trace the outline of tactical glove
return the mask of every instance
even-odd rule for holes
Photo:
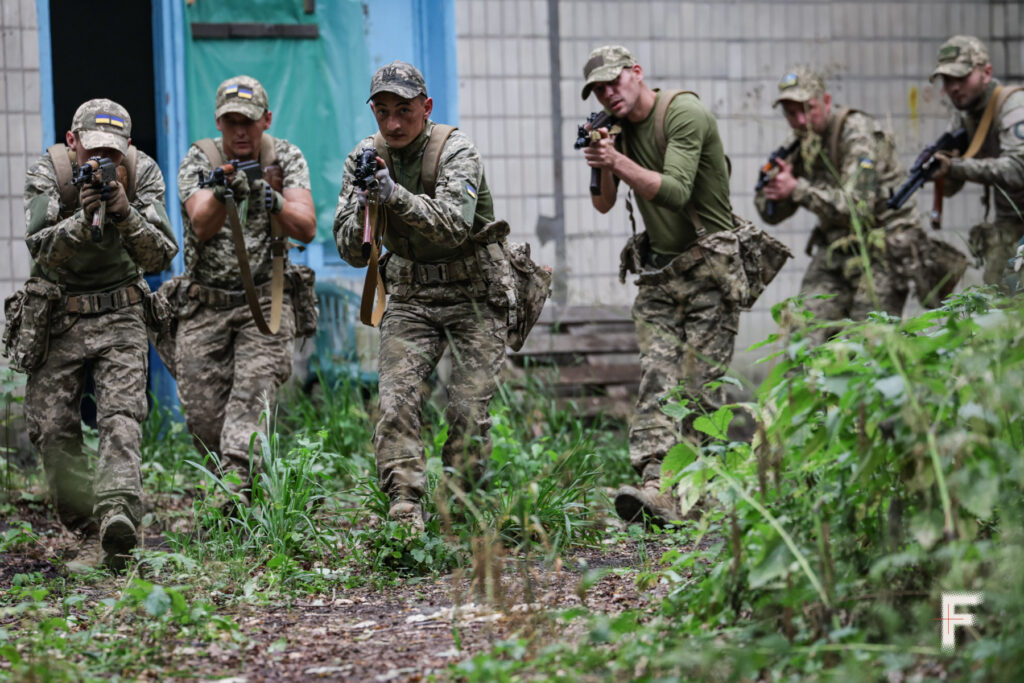
[[[79,197],[81,205],[86,222],[91,224],[94,215],[99,208],[103,198],[104,187],[88,183],[81,188]]]
[[[107,203],[107,216],[115,223],[119,223],[123,221],[128,217],[131,208],[123,185],[120,182],[112,181],[102,188],[102,197]]]
[[[280,213],[283,208],[284,200],[281,193],[273,189],[270,183],[263,179],[259,179],[252,183],[249,192],[250,200],[252,205],[264,207],[268,211],[274,214]]]

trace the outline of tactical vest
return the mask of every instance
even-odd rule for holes
[[[63,285],[69,294],[113,290],[136,281],[139,276],[139,269],[125,249],[121,248],[119,232],[108,223],[99,242],[83,241],[73,257],[58,269],[47,268],[32,260],[31,274]],[[79,208],[79,189],[72,183],[77,160],[74,152],[61,143],[49,147],[47,151],[55,170],[59,195],[59,219],[64,220],[72,216]],[[134,202],[136,194],[138,152],[135,146],[130,146],[124,156],[121,165],[125,167],[127,174],[125,192],[130,203]],[[33,220],[28,227],[29,235],[44,227]]]
[[[469,239],[457,246],[441,245],[426,239],[415,229],[409,226],[387,206],[387,226],[383,239],[386,248],[404,258],[421,263],[444,263],[467,257],[475,253],[475,244]],[[406,179],[416,178],[415,186],[399,183],[414,194],[424,194],[434,199],[437,174],[443,149],[450,135],[457,128],[431,122],[423,148],[422,154],[415,154],[414,158],[402,172]],[[480,186],[477,190],[477,203],[472,227],[475,232],[494,220],[493,201],[485,178],[482,174]],[[379,131],[374,137],[374,144],[378,154],[385,162],[393,179],[398,183],[396,163],[402,163],[411,150],[401,150],[394,161]]]

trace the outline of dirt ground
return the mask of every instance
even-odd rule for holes
[[[407,580],[378,590],[368,587],[335,590],[280,604],[261,606],[226,602],[216,614],[233,618],[248,642],[241,648],[224,647],[218,642],[177,643],[161,664],[140,674],[142,679],[159,680],[170,668],[197,680],[224,679],[239,682],[285,680],[416,681],[444,672],[449,665],[486,650],[496,641],[540,633],[562,641],[580,636],[575,622],[563,623],[552,617],[552,611],[577,606],[610,614],[654,604],[664,593],[663,585],[638,591],[635,570],[659,559],[663,547],[648,542],[641,553],[635,541],[623,541],[600,548],[579,550],[551,564],[507,556],[500,563],[500,582],[487,585],[479,578],[459,572],[416,582]],[[22,505],[16,518],[31,522],[36,532],[47,531],[46,542],[19,553],[0,554],[0,591],[9,589],[14,574],[40,572],[47,579],[59,577],[61,560],[74,547],[74,538],[60,528],[41,505]],[[99,598],[116,594],[125,579],[112,578],[99,583],[76,585],[72,590]],[[588,568],[610,570],[581,596],[581,579]],[[159,534],[146,536],[147,548],[165,545]],[[0,628],[14,628],[13,618],[0,618]],[[11,526],[9,520],[0,520],[0,533]]]

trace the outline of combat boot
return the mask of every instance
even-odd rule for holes
[[[616,493],[614,503],[617,514],[628,523],[643,521],[648,524],[664,526],[671,522],[680,521],[678,504],[672,493],[662,493],[660,489],[660,482],[656,480],[646,481],[639,489],[632,486],[623,486]]]
[[[136,547],[138,541],[135,526],[122,508],[114,507],[106,512],[103,518],[100,529],[100,537],[103,549],[106,553],[108,566],[117,571],[123,570],[131,556],[131,550]]]
[[[74,558],[65,564],[66,571],[73,574],[87,574],[102,569],[105,563],[106,555],[94,526],[93,531],[81,536]]]
[[[391,505],[388,514],[389,520],[410,526],[415,532],[419,533],[425,531],[425,525],[420,503],[410,500],[400,499]]]

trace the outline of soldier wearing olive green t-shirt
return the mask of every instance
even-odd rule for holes
[[[602,106],[621,123],[621,133],[613,136],[603,129],[601,138],[583,151],[589,166],[600,169],[600,194],[592,196],[593,207],[604,214],[614,206],[619,182],[624,182],[636,196],[649,246],[640,250],[641,269],[638,295],[633,305],[641,362],[641,383],[629,434],[631,462],[642,479],[641,487],[624,487],[617,492],[615,503],[618,514],[629,522],[645,516],[656,524],[678,519],[679,509],[672,494],[661,492],[661,464],[665,455],[683,436],[697,441],[691,419],[680,424],[661,411],[662,401],[679,386],[698,413],[714,411],[721,403],[720,391],[706,389],[706,384],[721,377],[731,361],[740,310],[703,259],[695,257],[698,234],[712,234],[732,228],[733,218],[729,196],[728,167],[715,119],[694,93],[680,93],[671,98],[664,116],[664,152],[657,141],[655,107],[664,94],[647,87],[643,69],[624,46],[605,46],[592,51],[584,68],[583,100],[593,92]]]

